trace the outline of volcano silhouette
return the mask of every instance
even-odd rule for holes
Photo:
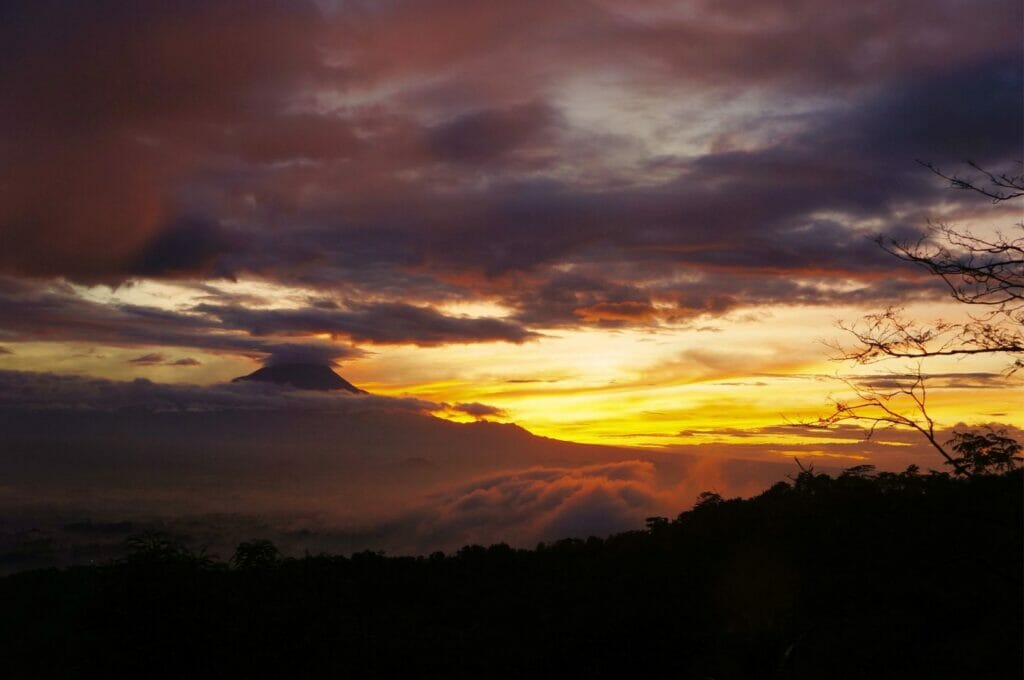
[[[329,366],[319,364],[303,363],[285,363],[266,366],[250,374],[236,378],[231,382],[249,381],[268,382],[280,385],[286,385],[300,389],[325,391],[332,390],[343,390],[356,394],[365,393],[334,372]]]

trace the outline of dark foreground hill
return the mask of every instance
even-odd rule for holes
[[[108,565],[21,573],[0,579],[0,652],[6,677],[345,677],[492,678],[496,677],[779,678],[1020,678],[1022,651],[1022,473],[961,479],[935,474],[874,474],[861,467],[834,478],[807,472],[750,500],[724,500],[710,493],[676,519],[650,518],[646,530],[587,540],[566,540],[527,551],[502,545],[466,547],[451,556],[387,557],[373,553],[281,559],[271,544],[257,541],[240,546],[231,564],[216,563],[156,536],[137,537],[126,557]]]

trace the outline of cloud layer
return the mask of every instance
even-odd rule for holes
[[[266,311],[223,299],[160,322],[161,345],[192,347],[202,325],[239,331],[222,339],[224,352],[272,352],[264,336],[329,334],[354,343],[524,342],[547,328],[649,326],[739,308],[778,304],[871,303],[937,294],[910,269],[899,269],[865,237],[876,230],[911,236],[938,201],[963,201],[913,162],[922,157],[947,166],[969,158],[993,167],[1015,160],[1022,143],[1020,4],[1006,0],[918,2],[850,7],[848,3],[674,2],[456,3],[445,0],[412,3],[186,2],[160,7],[110,0],[88,9],[56,0],[5,5],[0,26],[3,141],[0,146],[0,270],[11,276],[116,283],[137,279],[251,278],[320,290],[320,304]],[[105,342],[143,346],[153,339],[136,318],[140,310],[61,309],[57,324],[12,321],[28,306],[40,310],[53,298],[35,284],[7,294],[2,330],[21,339],[80,334],[84,322]],[[442,311],[453,300],[499,305],[503,316],[476,318]]]
[[[636,528],[651,514],[672,514],[688,507],[699,492],[713,487],[724,493],[751,494],[779,478],[787,468],[779,464],[707,459],[663,452],[650,459],[633,450],[578,445],[535,437],[515,426],[483,422],[456,424],[426,415],[445,406],[420,400],[304,392],[251,383],[206,386],[160,385],[143,380],[117,382],[72,376],[0,371],[0,515],[0,571],[114,555],[126,534],[155,528],[174,531],[225,551],[256,534],[273,538],[293,552],[327,550],[348,552],[365,549],[423,553],[503,540],[525,546],[562,537],[597,535]],[[494,412],[484,404],[458,404],[453,407],[482,418]],[[55,542],[40,555],[32,551],[48,541]]]

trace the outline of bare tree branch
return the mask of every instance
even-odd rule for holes
[[[885,390],[862,386],[850,379],[839,378],[855,394],[852,401],[833,399],[833,408],[830,414],[805,424],[811,427],[827,429],[844,422],[856,422],[868,425],[864,439],[870,440],[879,427],[905,427],[915,430],[960,474],[967,474],[967,467],[956,461],[937,438],[935,422],[927,412],[927,393],[924,376],[919,366],[910,384]]]
[[[967,161],[967,165],[983,176],[988,182],[987,186],[976,181],[966,180],[957,175],[949,175],[944,173],[932,163],[918,159],[917,162],[935,174],[949,181],[953,187],[975,192],[985,196],[997,203],[1019,197],[1024,195],[1024,162],[1017,163],[1023,170],[1017,173],[993,173],[982,168],[973,161]]]
[[[1024,223],[1016,224],[1010,233],[1000,232],[988,238],[943,223],[929,223],[926,234],[915,241],[900,241],[879,236],[876,240],[880,247],[898,259],[918,265],[943,282],[954,300],[979,309],[979,313],[968,315],[968,321],[951,322],[939,319],[927,324],[907,319],[900,309],[893,307],[867,316],[855,324],[839,324],[854,338],[855,346],[847,348],[836,346],[837,358],[867,363],[889,358],[919,359],[940,356],[965,356],[983,354],[1006,354],[1011,358],[1010,373],[1024,366]],[[968,165],[983,177],[984,184],[945,174],[929,162],[918,161],[937,175],[950,180],[955,187],[971,190],[1000,202],[1024,196],[1024,172],[999,174],[985,170],[972,162]]]
[[[959,432],[945,445],[936,439],[935,424],[927,409],[927,394],[921,361],[936,357],[962,357],[978,355],[1007,355],[1011,360],[1007,375],[1024,367],[1024,223],[1017,224],[1011,234],[1000,232],[987,238],[942,223],[929,223],[926,235],[913,242],[877,237],[878,246],[898,259],[918,265],[943,282],[954,300],[978,308],[979,312],[967,315],[967,321],[934,320],[925,323],[908,318],[898,306],[868,315],[854,323],[838,323],[854,340],[852,347],[833,343],[834,359],[866,364],[892,359],[912,359],[918,362],[912,383],[891,390],[858,384],[848,379],[842,379],[855,395],[850,401],[834,400],[831,414],[806,424],[824,429],[843,422],[856,421],[866,425],[866,438],[870,439],[878,427],[904,427],[918,431],[958,474],[972,474],[985,470],[984,455],[1011,467],[1019,461],[1020,446],[1002,434],[976,435]],[[946,174],[929,162],[918,162],[957,188],[972,191],[999,203],[1024,196],[1024,163],[1016,173],[997,173],[986,170],[971,161],[967,164],[981,178],[977,180]],[[980,452],[982,463],[966,458],[961,449]],[[955,458],[945,446],[951,445],[961,455]]]

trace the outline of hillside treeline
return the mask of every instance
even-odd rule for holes
[[[501,544],[417,557],[392,557],[370,552],[285,558],[266,540],[242,543],[231,560],[223,563],[153,534],[132,538],[124,557],[108,564],[19,573],[0,579],[0,653],[6,678],[144,677],[149,678],[249,677],[450,678],[542,677],[731,678],[1021,678],[1022,656],[1022,471],[962,478],[936,473],[879,473],[863,465],[833,477],[807,469],[753,498],[727,500],[709,492],[676,518],[649,517],[646,528],[605,538],[567,539],[523,551]]]

